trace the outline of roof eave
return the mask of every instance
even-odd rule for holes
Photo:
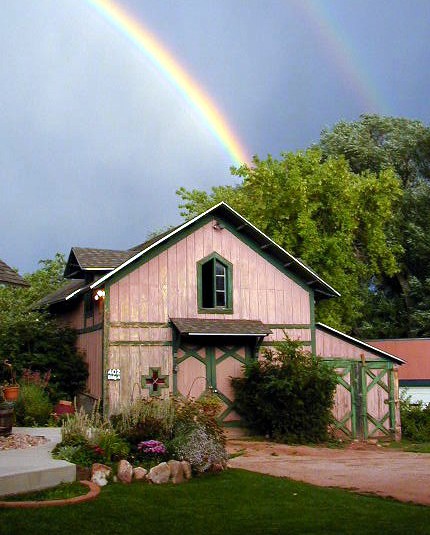
[[[195,217],[191,219],[162,237],[142,251],[140,251],[113,270],[92,283],[91,289],[98,287],[110,278],[130,264],[162,243],[182,231],[207,215],[214,213],[220,209],[226,210],[227,216],[234,215],[240,223],[251,228],[271,246],[273,246],[277,251],[286,256],[289,261],[300,268],[309,280],[305,282],[311,287],[311,283],[319,285],[321,287],[315,287],[314,290],[325,297],[339,297],[341,294],[322,279],[314,272],[299,260],[275,242],[236,211],[223,201]]]

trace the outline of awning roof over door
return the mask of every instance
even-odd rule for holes
[[[209,336],[264,336],[271,334],[271,330],[259,320],[229,320],[182,318],[171,318],[171,321],[181,335],[196,336],[200,336],[204,335]]]

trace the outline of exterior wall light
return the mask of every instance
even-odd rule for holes
[[[105,298],[105,291],[106,290],[102,289],[97,290],[97,291],[94,296],[94,300],[97,301]]]

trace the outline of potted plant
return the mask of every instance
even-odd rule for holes
[[[20,387],[16,380],[16,375],[12,364],[6,359],[3,363],[5,367],[9,368],[10,374],[10,382],[6,382],[2,388],[4,398],[6,402],[12,402],[17,400],[19,396],[19,391]]]

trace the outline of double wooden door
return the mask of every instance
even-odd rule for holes
[[[377,438],[394,436],[396,423],[394,370],[390,362],[382,361],[362,362],[343,360],[333,360],[326,362],[334,368],[338,375],[338,380],[333,411],[334,425],[338,435],[345,435],[349,438]]]
[[[234,394],[230,378],[242,376],[243,372],[243,366],[252,353],[251,348],[245,345],[237,345],[221,343],[216,345],[196,344],[183,343],[179,348],[175,357],[176,383],[175,393],[183,396],[196,399],[209,390],[223,402],[223,409],[220,415],[219,419],[223,425],[232,426],[240,424],[240,416],[233,410]]]

